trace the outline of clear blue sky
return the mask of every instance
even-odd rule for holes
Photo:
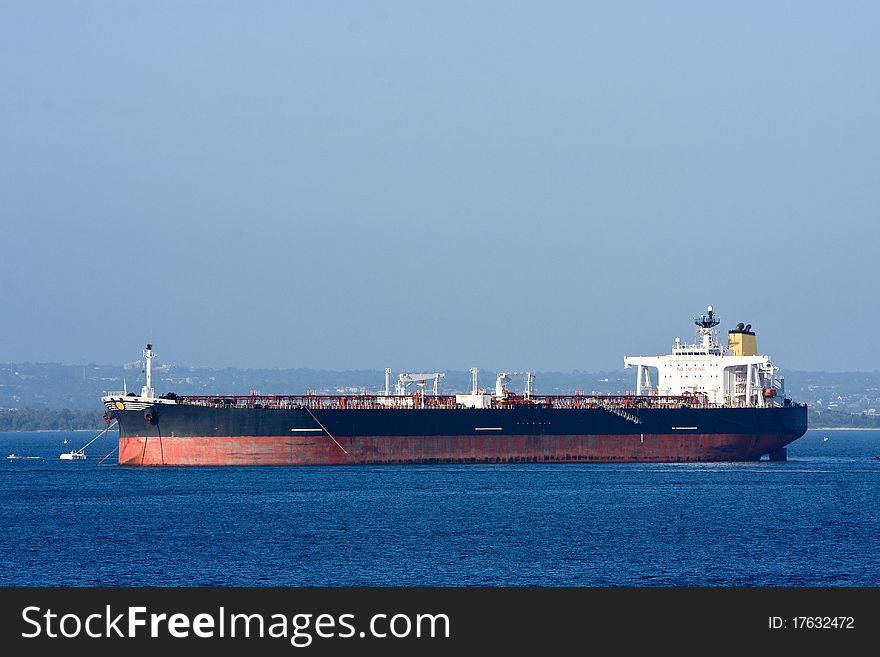
[[[617,369],[626,354],[665,353],[675,336],[692,336],[691,318],[712,302],[728,328],[740,320],[755,325],[761,349],[786,369],[873,370],[880,367],[877,344],[880,219],[880,5],[873,2],[133,2],[21,2],[0,2],[0,361],[121,362],[137,359],[145,341],[152,338],[162,362],[208,366],[359,368]]]

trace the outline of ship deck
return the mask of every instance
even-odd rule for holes
[[[468,406],[457,402],[455,395],[421,396],[417,393],[410,395],[256,395],[234,396],[177,396],[177,403],[204,407],[288,409],[305,408],[314,410],[335,409],[460,409]],[[516,408],[524,406],[535,406],[559,409],[625,408],[720,408],[721,406],[707,402],[698,395],[690,396],[582,395],[539,395],[526,399],[517,395],[511,395],[502,400],[493,398],[491,408]]]

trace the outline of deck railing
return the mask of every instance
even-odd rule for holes
[[[422,398],[419,393],[408,395],[257,395],[235,396],[177,396],[178,403],[209,407],[287,409],[301,408],[318,409],[397,409],[402,410],[467,408],[462,404],[457,404],[455,395],[426,395]],[[645,408],[718,407],[697,397],[680,396],[586,395],[534,395],[529,399],[512,395],[504,399],[493,398],[491,408],[518,408],[525,407],[568,409],[612,408],[634,411]]]

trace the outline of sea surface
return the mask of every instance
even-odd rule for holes
[[[112,434],[89,446],[86,461],[60,461],[59,452],[82,446],[98,432],[0,433],[0,556],[0,585],[31,586],[215,585],[220,586],[499,586],[876,586],[880,584],[880,431],[812,430],[789,448],[789,462],[733,464],[602,464],[204,468],[123,468],[98,460],[116,445]],[[9,453],[38,458],[7,459]]]

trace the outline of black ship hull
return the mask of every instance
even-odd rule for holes
[[[268,408],[189,404],[158,404],[135,410],[111,410],[120,425],[119,463],[129,465],[283,465],[427,463],[582,462],[641,462],[748,461],[775,454],[807,431],[807,408],[801,405],[760,408],[705,407],[701,408],[556,408],[546,404],[519,404],[504,408]]]

